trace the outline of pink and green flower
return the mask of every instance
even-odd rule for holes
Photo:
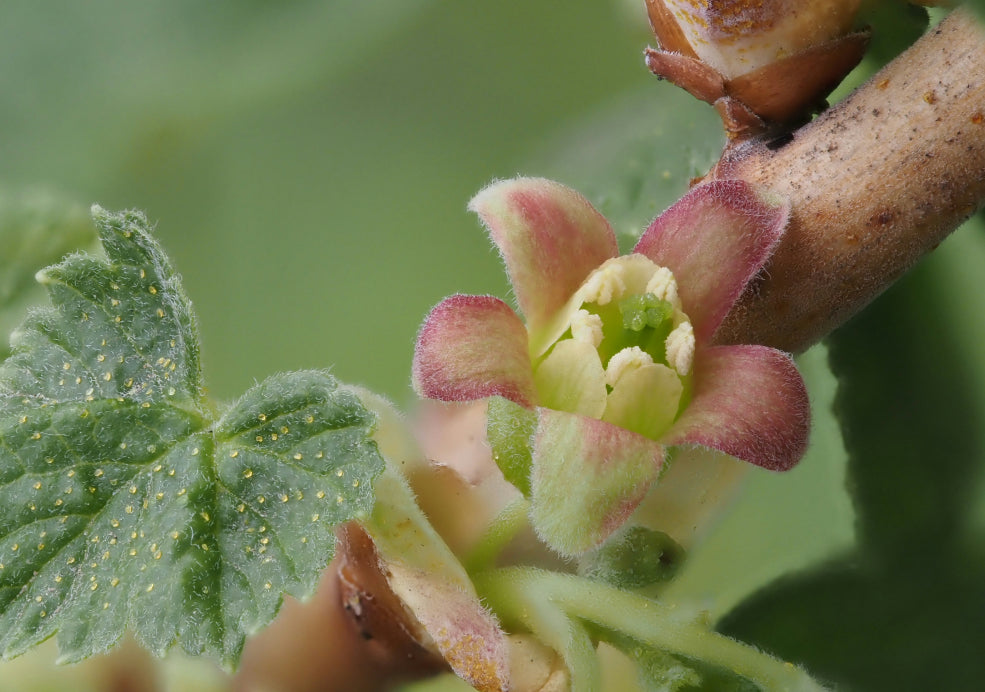
[[[524,178],[494,183],[470,202],[503,255],[524,322],[504,301],[491,296],[454,295],[439,303],[427,317],[418,337],[413,366],[414,389],[424,398],[462,402],[500,396],[532,412],[537,420],[529,440],[532,525],[549,546],[568,556],[595,548],[625,522],[659,477],[670,447],[680,448],[673,463],[687,464],[687,449],[708,447],[770,470],[786,470],[795,465],[805,450],[809,426],[809,407],[804,383],[789,356],[768,346],[714,346],[715,331],[747,285],[761,271],[783,234],[788,208],[738,181],[715,181],[698,186],[651,224],[630,255],[619,256],[615,236],[608,222],[577,192],[549,180]]]

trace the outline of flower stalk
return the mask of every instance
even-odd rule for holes
[[[606,630],[622,633],[651,648],[724,668],[755,683],[765,690],[816,691],[825,689],[801,669],[763,653],[754,648],[714,632],[698,617],[678,611],[672,606],[637,594],[569,575],[522,568],[508,568],[475,576],[475,582],[481,596],[505,616],[513,612],[518,618],[533,620],[527,624],[538,625],[536,614],[531,614],[536,604],[548,603],[566,616],[594,624]],[[573,670],[573,683],[579,682]]]

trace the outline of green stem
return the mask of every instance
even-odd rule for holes
[[[528,603],[545,598],[570,616],[592,622],[606,629],[625,634],[650,648],[685,657],[729,670],[759,685],[762,689],[803,692],[823,690],[821,686],[802,670],[792,664],[778,660],[752,647],[711,631],[707,625],[667,605],[636,594],[570,575],[527,568],[508,568],[477,575],[473,580],[482,596],[508,620],[512,613],[522,612]]]
[[[521,530],[528,524],[528,517],[529,503],[525,498],[521,497],[506,506],[488,527],[476,545],[462,561],[468,573],[473,574],[487,570],[492,569],[498,556],[516,535]]]

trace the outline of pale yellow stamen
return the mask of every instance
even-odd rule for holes
[[[614,300],[621,298],[626,289],[623,274],[624,270],[621,264],[617,262],[612,262],[601,267],[588,277],[580,292],[583,303],[593,303],[603,306]]]
[[[690,322],[682,322],[670,332],[665,342],[667,362],[682,376],[688,375],[692,367],[695,349],[695,340],[693,328]]]
[[[653,275],[649,280],[645,289],[646,293],[652,293],[659,299],[669,302],[676,310],[680,310],[681,306],[676,279],[671,271],[665,267],[658,267]]]
[[[575,314],[572,319],[570,327],[573,339],[585,343],[590,343],[593,347],[598,348],[602,341],[603,337],[603,325],[601,317],[598,315],[590,313],[586,310],[580,309]]]
[[[614,355],[609,361],[606,371],[606,384],[611,387],[615,387],[619,380],[625,373],[636,370],[645,365],[652,364],[653,360],[650,355],[637,346],[625,348]]]

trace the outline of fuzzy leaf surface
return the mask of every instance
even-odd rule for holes
[[[184,650],[236,665],[246,635],[269,622],[285,594],[309,595],[334,549],[334,525],[367,512],[372,504],[371,480],[383,465],[370,435],[375,418],[324,372],[301,372],[274,376],[252,388],[222,415],[215,414],[202,393],[196,321],[178,278],[138,212],[111,214],[95,207],[94,216],[107,259],[75,255],[37,275],[51,297],[51,307],[33,311],[12,337],[12,354],[0,367],[0,653],[11,658],[56,633],[63,661],[75,661],[110,648],[128,628],[149,649],[160,655],[177,642]]]

